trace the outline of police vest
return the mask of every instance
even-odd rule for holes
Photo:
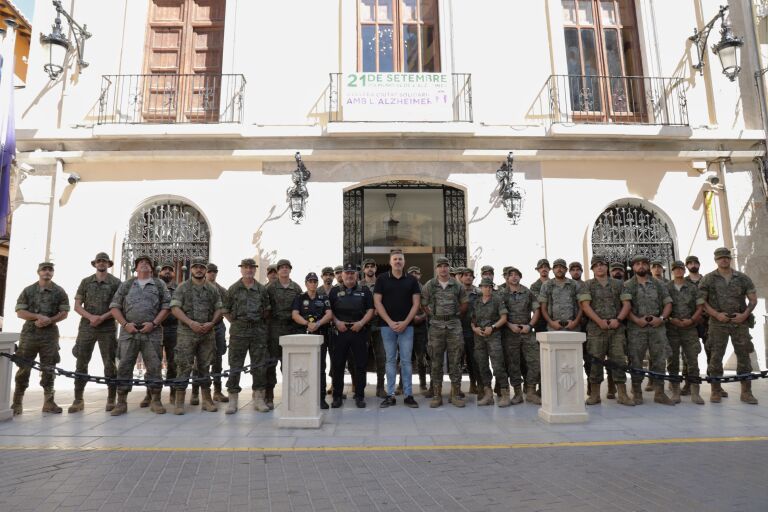
[[[356,322],[362,319],[365,315],[367,311],[365,304],[365,294],[361,286],[357,285],[354,289],[339,289],[334,306],[334,313],[337,319],[343,322]]]

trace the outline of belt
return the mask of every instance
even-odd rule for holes
[[[252,320],[238,319],[233,322],[233,325],[241,326],[246,327],[253,327],[261,325],[263,325],[263,321],[261,320]]]
[[[457,315],[433,315],[430,317],[434,320],[445,321],[449,321],[454,319],[458,319],[460,317]]]

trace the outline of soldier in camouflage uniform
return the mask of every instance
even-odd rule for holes
[[[700,262],[697,256],[693,255],[689,255],[685,260],[685,264],[688,274],[685,278],[686,282],[693,284],[698,289],[700,283],[703,277],[699,272],[700,266]],[[709,317],[703,308],[701,317],[696,325],[697,333],[700,343],[704,347],[707,363],[710,361],[710,352],[707,340]],[[685,396],[690,395],[690,382],[686,380],[680,394]],[[683,370],[682,375],[685,377],[689,376],[687,360],[683,356]],[[721,398],[727,398],[728,394],[724,389],[721,392]]]
[[[698,297],[698,289],[696,285],[685,280],[685,266],[683,262],[678,260],[671,266],[674,279],[666,284],[672,301],[672,308],[667,329],[668,340],[671,351],[667,363],[667,370],[670,375],[679,376],[681,350],[686,362],[690,362],[687,371],[691,371],[693,375],[699,376],[698,355],[701,351],[696,326],[701,318],[704,300]],[[693,403],[703,405],[704,401],[699,394],[700,386],[697,382],[691,385],[691,399]],[[675,403],[680,403],[681,390],[679,382],[670,382],[671,398]]]
[[[210,391],[211,382],[209,378],[211,365],[215,354],[215,339],[213,329],[222,316],[223,303],[217,287],[206,281],[207,263],[204,258],[193,258],[190,265],[191,277],[179,285],[170,303],[172,312],[179,321],[179,326],[176,353],[179,379],[185,380],[184,384],[176,385],[174,414],[181,415],[185,413],[184,409],[187,381],[194,371],[196,376],[206,379],[200,384],[203,396],[201,407],[203,411],[216,412],[219,408],[213,403]]]
[[[570,278],[575,281],[580,282],[582,281],[583,272],[584,272],[582,264],[578,261],[574,261],[569,264],[568,271]]]
[[[378,315],[374,312],[374,318],[370,323],[370,330],[369,349],[372,353],[375,364],[377,378],[376,391],[377,398],[386,398],[387,394],[385,390],[386,355],[378,320]],[[373,295],[376,282],[376,276],[377,266],[375,260],[367,258],[362,261],[363,273],[363,279],[358,283],[362,286],[367,286]],[[402,379],[400,385],[397,395],[402,393]]]
[[[550,280],[549,274],[551,270],[551,266],[549,260],[545,258],[538,260],[535,270],[540,274],[538,279],[530,285],[529,289],[534,294],[537,299],[541,292],[541,289],[544,283]],[[541,314],[538,321],[534,326],[535,333],[547,331],[547,322]]]
[[[757,305],[756,289],[751,279],[745,274],[731,268],[731,251],[725,247],[716,249],[714,253],[717,269],[704,276],[699,286],[700,296],[704,301],[704,306],[709,316],[708,342],[711,353],[711,357],[708,364],[707,374],[714,377],[723,375],[722,361],[729,337],[734,348],[734,352],[737,358],[737,373],[742,374],[752,372],[750,354],[754,349],[749,329],[754,326],[754,317],[751,313]],[[758,403],[751,390],[751,381],[741,381],[741,401],[750,404]],[[712,382],[710,402],[720,402],[722,390],[720,382]]]
[[[631,305],[627,335],[630,367],[641,368],[645,354],[649,352],[650,370],[664,374],[668,344],[664,323],[672,310],[672,300],[666,285],[650,276],[648,270],[649,259],[643,255],[637,255],[632,259],[633,278],[624,282],[621,300]],[[664,392],[664,381],[654,381],[654,401],[666,405],[675,405]],[[636,405],[643,404],[642,389],[642,375],[632,374],[633,399]]]
[[[226,338],[226,327],[222,317],[216,324],[214,328],[215,346],[216,350],[211,369],[211,373],[216,374],[221,374],[223,367],[223,357],[226,353],[227,349]],[[217,288],[221,297],[223,303],[227,290],[215,281],[218,274],[218,267],[213,263],[209,263],[207,267],[206,280]],[[212,397],[214,402],[227,403],[229,400],[227,396],[222,393],[222,386],[221,377],[214,377],[213,382],[214,392]],[[195,393],[195,385],[193,385],[193,396]]]
[[[136,361],[140,353],[146,368],[145,378],[159,382],[148,386],[151,394],[150,408],[154,413],[161,414],[166,413],[160,399],[162,387],[161,361],[158,355],[162,349],[162,322],[169,313],[171,298],[163,281],[152,277],[152,260],[147,256],[139,256],[133,264],[137,275],[122,283],[115,294],[110,305],[113,317],[122,328],[118,340],[119,363],[117,371],[117,379],[131,379]],[[112,417],[127,413],[127,396],[132,388],[131,384],[119,384],[117,388],[117,404],[111,412]]]
[[[500,385],[502,398],[499,402],[499,407],[506,407],[510,406],[509,385],[509,379],[506,372],[503,350],[502,351],[500,329],[507,324],[507,309],[503,300],[499,294],[494,293],[494,284],[491,278],[482,278],[480,285],[482,296],[477,299],[473,306],[471,323],[474,336],[474,356],[479,366],[483,387],[483,396],[477,401],[478,406],[492,405],[494,401],[491,386],[492,376]],[[493,367],[493,376],[489,367],[489,356]]]
[[[427,354],[427,343],[428,335],[426,314],[420,310],[414,318],[412,323],[414,328],[414,347],[413,351],[414,365],[417,370],[419,377],[419,384],[422,392],[425,392],[432,387],[428,386],[426,380],[428,367]],[[412,266],[408,268],[407,273],[415,278],[419,283],[419,287],[422,287],[421,280],[421,271],[419,267]]]
[[[39,355],[40,363],[45,366],[54,366],[60,361],[59,350],[59,332],[56,324],[67,317],[70,306],[66,292],[52,281],[55,266],[50,261],[38,264],[38,281],[24,289],[19,297],[15,308],[18,318],[25,320],[20,336],[18,349],[15,353],[20,357],[33,360]],[[26,366],[19,366],[15,378],[15,388],[12,406],[13,415],[21,415],[23,408],[23,395],[29,383],[31,368]],[[54,402],[54,382],[55,374],[51,371],[42,371],[40,383],[44,390],[45,399],[42,412],[62,413],[62,409]]]
[[[618,280],[623,282],[626,276],[626,272],[625,265],[619,262],[612,262],[610,265],[610,273],[611,277]]]
[[[267,281],[264,285],[268,285],[277,281],[278,276],[277,265],[273,264],[269,264],[267,268]]]
[[[661,260],[655,260],[651,262],[651,273],[653,278],[661,281],[666,284],[670,281],[664,277],[664,273],[665,269]]]
[[[468,369],[470,383],[469,394],[478,394],[482,389],[482,384],[479,366],[477,361],[474,356],[475,341],[471,323],[473,305],[475,301],[480,295],[480,290],[473,285],[474,277],[474,271],[469,268],[463,268],[460,277],[460,281],[465,289],[468,301],[468,307],[466,313],[461,317],[466,362]]]
[[[82,317],[72,354],[76,357],[76,372],[88,374],[88,365],[97,342],[104,367],[104,375],[109,378],[115,378],[117,374],[116,362],[117,352],[116,324],[110,309],[110,303],[122,281],[107,272],[113,266],[113,262],[106,253],[100,251],[90,263],[96,269],[96,273],[82,280],[75,295],[74,302],[74,309]],[[67,413],[74,413],[84,410],[83,393],[87,380],[75,380],[75,398]],[[116,396],[116,385],[109,383],[106,411],[114,410]]]
[[[162,346],[166,364],[166,380],[176,379],[177,371],[175,359],[175,350],[177,337],[178,321],[173,315],[168,314],[162,324],[163,331],[162,340]],[[171,263],[167,262],[162,264],[157,275],[165,283],[171,298],[176,290],[177,284],[175,278],[175,267]],[[175,389],[171,387],[169,399],[170,403],[175,403]]]
[[[524,376],[527,387],[534,388],[540,379],[540,365],[539,344],[535,337],[533,327],[537,322],[540,316],[540,306],[536,295],[529,289],[521,284],[522,274],[520,270],[514,267],[510,267],[507,273],[507,286],[501,295],[505,303],[508,313],[506,328],[502,329],[501,334],[502,347],[506,363],[507,372],[514,390],[514,395],[511,400],[512,405],[524,402],[521,386]],[[541,404],[539,396],[533,392],[528,392],[526,396],[533,404]],[[522,366],[523,357],[528,362],[524,370]]]
[[[451,383],[450,402],[457,407],[465,407],[465,402],[459,397],[462,375],[463,337],[459,315],[466,314],[468,300],[464,286],[449,276],[449,262],[447,258],[441,257],[436,260],[437,276],[427,282],[422,289],[422,306],[430,318],[429,331],[429,350],[432,367],[431,378],[434,395],[429,407],[435,408],[442,405],[443,358],[446,351],[448,356],[448,367]]]
[[[624,321],[629,314],[631,306],[621,300],[623,283],[608,276],[608,261],[602,256],[592,256],[591,267],[595,277],[585,282],[580,289],[578,297],[584,316],[589,319],[586,331],[588,355],[602,361],[607,357],[611,363],[622,366],[626,364],[625,346],[626,342]],[[594,405],[600,403],[600,387],[604,376],[603,365],[593,363],[590,368],[589,379],[590,383],[589,394],[586,405]],[[609,374],[613,375],[613,379],[617,386],[618,395],[617,402],[629,406],[635,406],[634,401],[627,396],[625,371],[618,369],[609,369]]]
[[[290,273],[293,267],[288,259],[280,259],[277,263],[278,279],[266,286],[270,302],[271,315],[269,325],[269,344],[270,356],[282,361],[282,348],[279,343],[279,338],[284,335],[301,334],[302,330],[292,319],[292,306],[295,298],[303,293],[301,286],[290,279]],[[271,366],[267,371],[266,404],[270,409],[274,409],[274,388],[277,382],[276,375],[276,366]]]
[[[244,367],[246,354],[250,356],[250,365],[262,365],[269,356],[268,337],[266,320],[269,316],[271,309],[267,288],[254,279],[257,266],[254,259],[248,258],[242,260],[239,266],[242,278],[232,285],[225,293],[223,312],[230,324],[229,367],[232,369]],[[265,401],[267,380],[267,369],[263,365],[250,370],[253,381],[252,390],[254,411],[266,412],[270,410]],[[238,409],[238,397],[242,389],[239,384],[241,373],[231,373],[227,383],[227,388],[230,400],[225,414],[235,414]]]

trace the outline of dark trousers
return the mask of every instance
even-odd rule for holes
[[[366,382],[367,342],[369,334],[366,330],[356,333],[349,330],[344,333],[337,333],[332,339],[333,347],[331,364],[332,370],[333,397],[341,399],[344,385],[344,369],[348,356],[351,352],[354,363],[354,367],[351,373],[352,377],[355,399],[364,399],[364,390]]]

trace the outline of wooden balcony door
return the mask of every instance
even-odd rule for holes
[[[151,0],[145,51],[145,77],[143,87],[143,113],[145,120],[152,122],[218,122],[221,91],[222,54],[226,0]]]

